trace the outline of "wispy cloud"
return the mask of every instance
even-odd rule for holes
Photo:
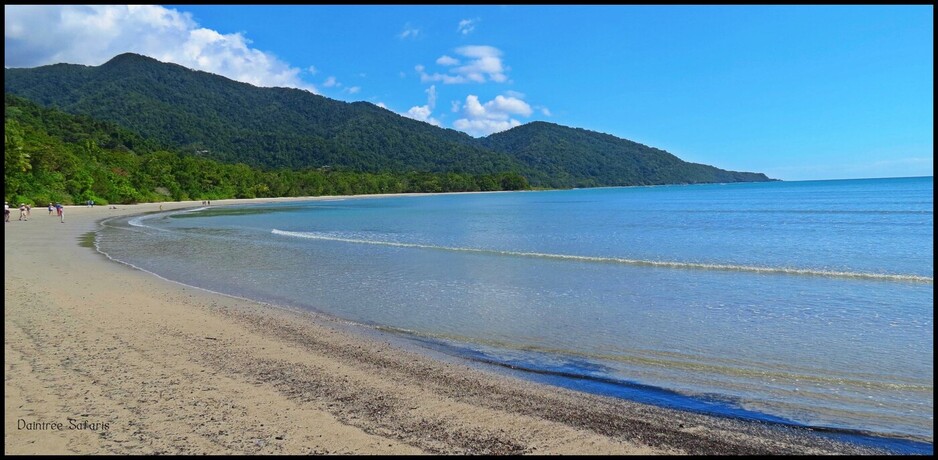
[[[476,95],[468,95],[462,108],[464,118],[457,119],[453,124],[454,128],[475,136],[484,136],[509,129],[521,125],[520,121],[512,117],[516,115],[528,117],[533,113],[532,108],[524,101],[515,97],[499,95],[494,99],[482,104]]]
[[[435,61],[439,65],[448,66],[457,65],[461,62],[459,60],[446,55],[443,55]]]
[[[334,76],[330,76],[322,83],[323,87],[331,88],[332,87],[340,87],[343,85],[342,84],[338,82]]]
[[[404,29],[399,35],[398,33],[398,38],[403,39],[415,39],[419,36],[421,32],[419,28],[413,27],[408,23],[404,25]]]
[[[473,32],[475,28],[475,24],[480,20],[476,19],[464,19],[458,22],[457,30],[460,34],[464,35],[468,35],[469,33]]]
[[[502,62],[500,50],[491,46],[474,45],[457,48],[455,52],[466,59],[466,63],[462,65],[459,59],[444,55],[436,60],[437,64],[451,67],[447,73],[428,73],[422,64],[415,67],[423,82],[441,82],[445,84],[456,84],[473,82],[484,83],[488,81],[499,82],[507,82],[507,68]]]
[[[462,76],[436,73],[431,75],[425,72],[425,67],[421,65],[416,65],[415,69],[421,77],[421,82],[427,83],[428,82],[441,82],[445,84],[452,84],[465,83],[468,81]]]
[[[508,90],[503,93],[506,96],[519,99],[523,99],[527,96],[523,93],[518,91],[512,90]]]
[[[291,66],[272,54],[250,47],[251,41],[241,33],[223,33],[203,27],[193,20],[191,14],[156,5],[5,5],[5,67],[32,67],[56,63],[99,65],[120,53],[131,52],[149,56],[155,59],[217,74],[239,81],[263,87],[291,87],[317,92],[315,87],[299,78],[304,69]]]
[[[428,103],[429,107],[434,108],[435,108],[437,97],[435,85],[431,85],[431,87],[426,90],[426,91],[428,95]]]

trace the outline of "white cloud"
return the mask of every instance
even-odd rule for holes
[[[464,105],[462,106],[464,118],[457,119],[453,124],[454,128],[464,131],[473,136],[484,136],[509,129],[521,125],[520,121],[512,117],[513,114],[527,117],[534,113],[530,106],[522,100],[514,97],[507,97],[500,95],[485,104],[481,103],[476,95],[468,95]]]
[[[457,65],[461,62],[459,60],[449,56],[444,55],[439,58],[436,61],[437,64],[445,66]]]
[[[377,106],[386,109],[388,109],[388,107],[382,102],[378,102],[374,104]]]
[[[469,79],[475,81],[484,82],[486,74],[492,80],[498,82],[503,82],[508,78],[503,74],[504,70],[501,59],[501,51],[496,48],[489,46],[464,46],[456,50],[458,54],[475,59],[475,60],[465,65],[454,70],[459,74],[464,75]]]
[[[413,27],[409,24],[405,24],[404,29],[398,36],[399,38],[404,39],[410,38],[412,39],[416,39],[420,33],[420,29]]]
[[[71,63],[97,66],[122,53],[131,52],[149,56],[158,60],[221,75],[231,79],[264,87],[292,87],[316,92],[315,87],[299,78],[303,70],[280,60],[275,55],[250,47],[251,41],[240,33],[225,34],[199,26],[188,13],[153,5],[5,5],[5,67],[32,67],[57,63]]]
[[[451,101],[451,111],[455,113],[459,111],[461,107],[461,102],[457,100],[453,100],[455,101]]]
[[[356,94],[360,92],[361,88],[357,86],[353,86],[346,89],[346,91],[350,94]]]
[[[435,126],[441,126],[440,121],[436,119],[431,116],[431,110],[428,106],[424,105],[425,106],[417,106],[410,108],[406,114],[401,114],[410,118],[428,123]]]
[[[532,108],[525,102],[523,100],[512,97],[506,97],[499,95],[493,100],[485,104],[485,108],[489,112],[512,114],[517,114],[527,117],[532,114]]]
[[[480,45],[473,45],[456,48],[456,53],[468,59],[466,64],[456,67],[452,67],[458,65],[460,61],[447,55],[442,56],[436,60],[437,64],[451,67],[447,73],[428,73],[422,64],[415,67],[421,78],[421,82],[441,82],[445,84],[455,84],[472,82],[483,83],[488,81],[501,82],[507,82],[506,68],[501,59],[501,51],[495,47]]]
[[[521,125],[520,121],[513,119],[505,121],[493,120],[480,120],[458,119],[453,124],[454,128],[465,132],[476,137],[480,137],[507,130]]]
[[[325,87],[340,87],[342,83],[338,83],[335,77],[333,76],[329,76],[323,83],[324,88]]]
[[[468,95],[464,107],[466,115],[475,118],[502,118],[501,115],[492,114],[487,117],[484,106],[479,101],[478,96],[474,95]],[[507,119],[507,115],[503,117]]]
[[[466,19],[459,21],[457,31],[463,35],[467,35],[473,31],[475,27],[475,23],[479,20]]]
[[[318,68],[317,70],[315,66],[310,66],[306,69],[309,73],[314,75],[318,73]]]
[[[549,117],[553,115],[547,107],[539,107],[539,109],[544,116],[548,116]]]
[[[411,107],[406,113],[402,114],[404,116],[429,123],[435,126],[441,126],[440,121],[432,117],[432,112],[435,107],[437,97],[435,85],[431,85],[426,91],[428,98],[427,105]]]

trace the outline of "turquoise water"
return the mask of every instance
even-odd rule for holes
[[[446,347],[470,358],[564,378],[567,386],[604,384],[665,394],[666,405],[734,414],[756,414],[756,418],[933,442],[933,177],[917,178],[722,184],[343,199],[203,209],[112,220],[98,233],[98,247],[109,256],[177,281],[222,292],[325,313],[417,339],[429,346]]]

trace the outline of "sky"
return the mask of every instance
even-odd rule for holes
[[[263,87],[294,87],[346,102],[367,101],[405,116],[479,137],[537,120],[606,133],[668,151],[682,159],[730,170],[760,172],[780,180],[799,180],[933,176],[933,5],[752,5],[748,6],[682,5],[541,6],[449,5],[141,5],[5,5],[5,68],[34,67],[62,62],[98,66],[120,53],[133,52]]]

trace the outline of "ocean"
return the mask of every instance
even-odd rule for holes
[[[323,200],[203,208],[107,220],[96,235],[96,246],[109,257],[185,284],[341,318],[471,360],[511,369],[514,373],[551,384],[688,410],[900,440],[889,445],[901,452],[931,452],[933,434],[933,177],[689,185],[385,197],[336,197]]]

